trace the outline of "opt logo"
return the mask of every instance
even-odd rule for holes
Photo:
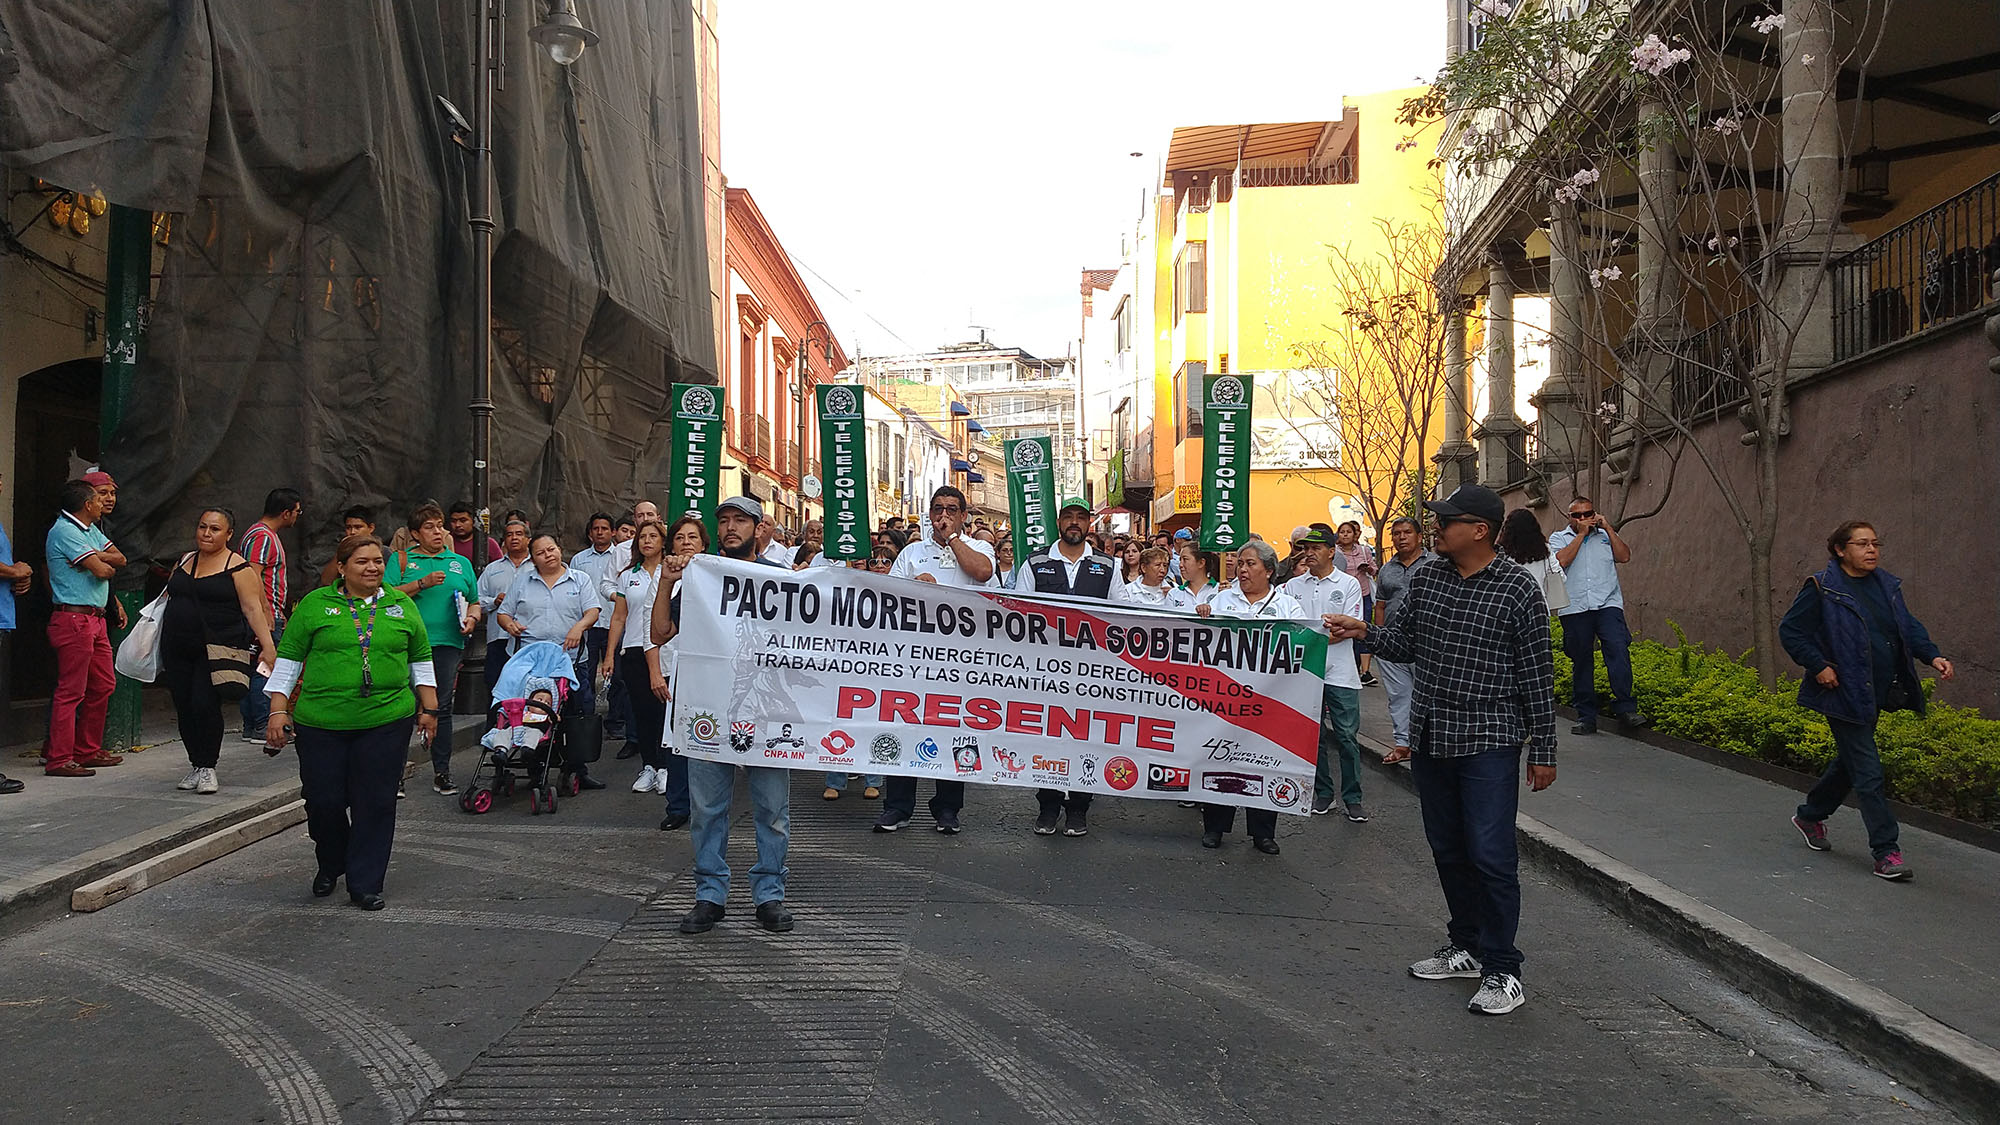
[[[1139,779],[1139,770],[1131,758],[1119,756],[1111,759],[1104,763],[1103,770],[1105,781],[1113,789],[1121,792],[1132,789]]]
[[[1188,792],[1190,785],[1190,771],[1185,768],[1153,764],[1149,764],[1147,772],[1147,788],[1152,791],[1169,792]]]

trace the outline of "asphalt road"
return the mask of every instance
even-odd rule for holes
[[[1615,1122],[1800,1121],[1944,1122],[1958,1119],[1734,991],[1710,973],[1530,868],[1524,872],[1527,1007],[1499,1020],[1465,1012],[1473,982],[1414,982],[1402,968],[1441,942],[1441,903],[1409,794],[1371,776],[1372,824],[1284,818],[1281,857],[1256,855],[1239,832],[1214,853],[1198,848],[1196,814],[1169,803],[1099,800],[1087,839],[1033,837],[1031,793],[974,788],[960,837],[930,833],[926,815],[894,837],[867,831],[876,808],[857,793],[829,805],[805,774],[795,782],[791,899],[799,929],[786,936],[756,930],[743,897],[715,933],[687,939],[673,929],[689,902],[687,835],[658,833],[659,800],[613,789],[567,801],[557,817],[529,817],[523,801],[475,818],[426,793],[405,803],[383,913],[310,898],[311,854],[302,829],[285,833],[95,915],[65,917],[0,944],[0,1121],[41,1123],[747,1121],[1134,1123],[1383,1121]],[[737,832],[738,880],[750,861],[748,831]],[[605,762],[605,776],[628,779],[634,764]]]

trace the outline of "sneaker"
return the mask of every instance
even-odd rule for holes
[[[653,792],[658,795],[667,795],[669,788],[669,772],[664,769],[656,769]]]
[[[448,796],[457,794],[459,790],[448,773],[435,773],[434,778],[434,790],[437,794]]]
[[[406,783],[400,781],[397,787],[396,796],[396,800],[403,800],[407,798]]]
[[[942,834],[953,835],[958,834],[961,829],[957,811],[945,809],[935,813],[936,831]]]
[[[1514,1011],[1526,1001],[1520,980],[1511,973],[1489,973],[1482,976],[1480,988],[1468,1003],[1468,1010],[1482,1015],[1501,1015]]]
[[[1808,847],[1815,851],[1830,851],[1830,844],[1824,822],[1807,821],[1797,816],[1793,816],[1792,823],[1804,837]]]
[[[247,729],[240,732],[239,737],[241,742],[263,745],[266,740],[265,735],[261,732],[254,734]]]
[[[1086,812],[1082,808],[1068,810],[1062,835],[1069,837],[1080,837],[1088,834]]]
[[[1325,815],[1332,811],[1335,800],[1331,797],[1315,797],[1312,806],[1312,815]]]
[[[1369,687],[1376,686],[1379,682],[1372,672],[1360,674],[1360,684],[1364,687]]]
[[[1876,860],[1873,867],[1873,873],[1878,877],[1889,880],[1900,880],[1909,878],[1913,873],[1904,860],[1900,851],[1893,851]]]
[[[1363,806],[1357,802],[1344,804],[1344,813],[1348,821],[1356,823],[1365,823],[1371,818]]]
[[[1062,810],[1060,805],[1045,805],[1040,808],[1033,830],[1037,835],[1053,835],[1057,833]]]
[[[1573,735],[1585,736],[1586,735],[1593,735],[1598,732],[1598,728],[1595,722],[1580,722],[1572,726],[1571,730]]]
[[[632,786],[631,791],[637,793],[648,793],[652,792],[657,782],[658,770],[653,766],[644,766]]]
[[[1447,944],[1434,952],[1430,957],[1412,964],[1408,970],[1410,975],[1419,979],[1434,980],[1461,978],[1475,979],[1482,976],[1481,962],[1468,951],[1453,944]]]
[[[873,831],[880,833],[892,833],[898,831],[909,822],[909,816],[895,811],[885,810],[878,819],[873,826]]]
[[[216,794],[219,790],[219,782],[214,768],[201,768],[198,772],[200,776],[197,781],[196,791],[200,794]]]
[[[194,767],[177,783],[176,788],[183,791],[195,791],[201,779],[201,768]]]

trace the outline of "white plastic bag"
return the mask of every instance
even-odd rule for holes
[[[142,610],[137,621],[119,646],[115,656],[114,665],[118,674],[142,682],[151,683],[157,678],[159,667],[159,651],[161,620],[168,595],[164,590]]]

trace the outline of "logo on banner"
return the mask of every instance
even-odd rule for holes
[[[1201,786],[1206,791],[1254,797],[1263,796],[1266,788],[1265,778],[1261,775],[1231,772],[1214,772],[1203,775]]]
[[[819,741],[823,750],[834,756],[845,756],[852,751],[856,744],[854,738],[844,730],[833,730]]]
[[[1121,792],[1131,789],[1139,781],[1139,771],[1133,760],[1123,755],[1109,759],[1104,765],[1104,776],[1106,784],[1113,789]]]
[[[939,756],[941,750],[933,738],[926,737],[916,744],[915,751],[918,762],[924,764],[934,764]]]
[[[774,748],[781,745],[789,745],[796,749],[804,749],[804,739],[794,736],[792,724],[783,723],[779,734],[765,740],[766,748]]]
[[[1211,406],[1228,407],[1241,405],[1245,399],[1240,379],[1233,377],[1216,378],[1211,385],[1210,402]]]
[[[1063,777],[1068,777],[1070,764],[1069,759],[1047,758],[1038,755],[1034,755],[1031,760],[1031,767],[1039,773],[1056,775]]]
[[[975,738],[967,736],[953,739],[953,762],[958,773],[973,773],[981,770],[981,758],[979,744]]]
[[[719,727],[714,716],[707,712],[698,712],[690,717],[687,726],[688,738],[691,743],[702,748],[713,749],[719,748]]]
[[[753,722],[745,721],[736,721],[731,723],[730,732],[730,740],[731,748],[739,753],[747,753],[752,747],[755,737],[755,726]]]
[[[1147,773],[1147,789],[1151,791],[1168,792],[1188,792],[1190,785],[1190,772],[1187,768],[1150,764]]]
[[[1045,463],[1042,447],[1037,441],[1022,441],[1016,445],[1013,451],[1012,468],[1024,471],[1038,469]]]
[[[1238,741],[1219,738],[1207,741],[1204,745],[1209,754],[1209,760],[1214,761],[1268,767],[1278,767],[1282,762],[1277,755],[1242,750]]]
[[[1095,784],[1098,779],[1098,769],[1099,763],[1096,757],[1089,755],[1084,755],[1079,759],[1082,771],[1081,780],[1086,784]]]
[[[1274,777],[1269,779],[1267,793],[1272,804],[1279,808],[1289,809],[1299,804],[1303,795],[1303,787],[1298,781],[1287,777]]]
[[[1027,768],[1026,764],[1017,752],[999,747],[993,747],[988,749],[996,764],[996,768],[1009,773],[1018,774]]]
[[[893,765],[899,761],[901,754],[901,746],[899,740],[893,735],[885,733],[877,736],[871,743],[869,754],[871,763],[878,765]]]
[[[847,387],[837,386],[828,389],[825,400],[825,413],[829,416],[852,416],[858,413],[855,391]]]
[[[684,416],[707,420],[716,418],[716,403],[714,393],[705,388],[697,386],[684,391],[681,401],[681,411]]]

